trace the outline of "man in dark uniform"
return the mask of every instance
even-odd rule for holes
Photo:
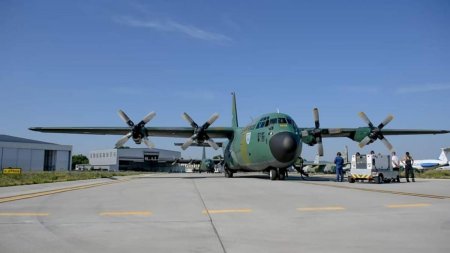
[[[334,162],[336,166],[336,182],[343,182],[343,176],[344,178],[343,172],[344,160],[341,156],[341,153],[339,152],[338,151],[337,156],[334,161]]]
[[[409,181],[409,177],[411,174],[412,182],[415,182],[414,171],[413,167],[412,166],[414,161],[412,157],[410,156],[409,152],[406,152],[405,156],[403,159],[403,161],[405,165],[405,177],[407,181],[407,182],[411,182]]]

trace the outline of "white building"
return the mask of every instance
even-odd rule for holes
[[[138,148],[122,148],[118,149],[114,149],[96,150],[89,153],[89,165],[83,167],[86,169],[111,170],[112,171],[125,170],[156,171],[177,171],[182,169],[176,165],[172,165],[172,162],[181,157],[181,152],[160,149]]]
[[[23,172],[30,171],[66,171],[71,169],[71,161],[72,145],[61,145],[22,138],[6,135],[0,135],[0,169],[9,168],[21,168]]]

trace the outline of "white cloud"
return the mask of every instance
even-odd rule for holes
[[[427,85],[413,86],[401,87],[397,89],[397,93],[403,94],[414,93],[419,93],[434,92],[450,90],[450,84],[425,84]]]
[[[114,19],[116,22],[134,27],[141,27],[148,28],[161,31],[174,32],[182,33],[189,36],[193,38],[209,41],[213,41],[223,43],[233,42],[231,38],[227,36],[222,34],[209,32],[201,29],[194,26],[181,24],[170,20],[166,21],[158,21],[154,20],[150,21],[144,21],[140,20],[130,17],[126,16],[122,16]]]

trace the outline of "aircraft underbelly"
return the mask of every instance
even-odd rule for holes
[[[255,171],[255,172],[267,170],[269,168],[286,168],[292,166],[293,162],[285,163],[281,163],[278,161],[274,159],[272,160],[258,163],[254,163],[242,164],[241,163],[240,170],[247,171]]]

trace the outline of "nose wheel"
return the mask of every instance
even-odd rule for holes
[[[286,169],[273,168],[269,170],[269,174],[270,180],[285,180],[288,174]]]

